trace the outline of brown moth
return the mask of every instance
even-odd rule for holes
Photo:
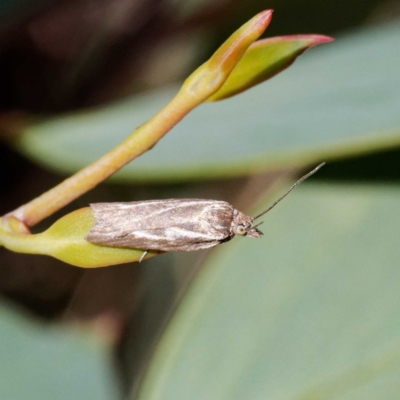
[[[225,201],[198,199],[171,199],[116,203],[102,203],[90,204],[96,218],[95,226],[91,229],[86,239],[93,244],[127,248],[144,249],[140,262],[149,250],[170,251],[191,251],[209,248],[228,241],[237,235],[259,238],[264,234],[252,223],[257,219],[272,209],[300,183],[313,174],[325,164],[323,163],[297,181],[288,191],[263,212],[254,217],[247,216]]]

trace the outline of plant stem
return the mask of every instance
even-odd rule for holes
[[[10,213],[5,216],[5,221],[13,216],[27,226],[33,226],[83,194],[90,190],[113,174],[135,158],[149,150],[176,124],[194,108],[206,100],[222,86],[237,63],[251,44],[258,39],[270,22],[272,15],[272,10],[267,10],[258,14],[236,31],[216,52],[212,57],[189,76],[176,96],[158,113],[154,117],[134,131],[131,135],[115,148],[95,162],[40,196]]]
[[[135,158],[152,148],[163,136],[189,112],[203,101],[186,95],[181,91],[157,114],[150,120],[135,130],[131,135],[112,150],[93,163],[30,202],[18,208],[9,214],[24,222],[27,226],[32,226],[60,209],[93,188],[113,174]]]

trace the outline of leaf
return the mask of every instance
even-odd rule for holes
[[[178,181],[245,174],[285,166],[350,156],[400,146],[400,79],[397,47],[400,34],[400,27],[394,25],[360,31],[355,34],[340,38],[328,46],[318,48],[297,61],[294,66],[266,83],[227,101],[202,105],[179,124],[153,149],[114,176],[121,181]],[[148,119],[170,99],[176,91],[174,87],[132,98],[109,107],[77,114],[51,118],[27,127],[22,136],[15,144],[22,152],[42,165],[67,174],[74,172],[90,163],[119,143],[135,128]]]
[[[0,238],[2,239],[4,247],[17,252],[32,254],[39,254],[51,256],[72,265],[84,268],[93,268],[120,264],[130,262],[139,261],[143,254],[143,250],[102,246],[93,244],[87,241],[86,237],[96,221],[91,208],[88,207],[77,210],[66,215],[59,219],[49,228],[46,231],[32,235],[10,233],[7,229],[1,229],[0,223]],[[149,251],[145,258],[153,257],[158,253],[154,251]]]
[[[398,188],[305,185],[265,218],[264,239],[237,238],[216,250],[185,295],[157,347],[139,392],[138,400],[221,399],[281,399],[389,400],[397,397],[400,390],[400,279],[398,233],[400,222],[400,192]],[[259,211],[271,204],[270,200],[260,206]]]
[[[295,36],[289,36],[277,37],[261,40],[256,42],[248,49],[243,57],[235,67],[227,80],[221,88],[207,100],[209,101],[216,101],[228,98],[244,91],[274,76],[292,64],[299,55],[309,48],[315,45],[332,41],[331,37],[319,35],[297,35]]]
[[[36,399],[45,400],[86,400],[90,399],[103,400],[116,400],[119,396],[117,383],[112,376],[111,352],[104,344],[95,341],[89,337],[81,337],[65,330],[46,328],[24,317],[23,318],[3,305],[0,309],[0,352],[2,356],[2,361],[0,369],[0,398],[10,400]]]
[[[189,95],[184,99],[185,103],[189,103],[194,100],[199,104],[203,102],[208,98],[213,96],[225,83],[227,79],[240,61],[249,48],[262,34],[268,26],[272,17],[272,10],[264,10],[256,15],[242,26],[229,37],[204,64],[199,67],[187,78],[182,86],[180,93],[185,93]]]

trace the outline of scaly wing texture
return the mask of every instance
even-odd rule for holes
[[[230,230],[234,209],[229,203],[221,201],[196,199],[170,199],[123,203],[99,203],[91,205],[96,217],[96,223],[87,236],[87,240],[96,244],[120,247],[138,248],[148,250],[179,251],[192,251],[212,247],[231,236]]]

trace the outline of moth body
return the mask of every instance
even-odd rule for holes
[[[86,238],[89,242],[100,245],[150,250],[169,251],[190,251],[209,248],[230,240],[236,235],[248,235],[254,237],[259,237],[263,234],[252,226],[253,218],[246,216],[228,203],[223,201],[196,199],[169,199],[122,203],[98,203],[90,205],[96,218],[96,223]]]
[[[300,179],[285,193],[269,207],[255,217],[246,216],[231,205],[224,201],[197,199],[178,199],[156,200],[122,203],[104,203],[90,204],[96,219],[95,225],[85,239],[94,244],[127,248],[144,249],[140,262],[149,250],[168,251],[191,251],[209,248],[230,240],[237,235],[259,238],[263,235],[252,222],[272,209],[300,183],[320,169],[325,164],[322,163]]]

